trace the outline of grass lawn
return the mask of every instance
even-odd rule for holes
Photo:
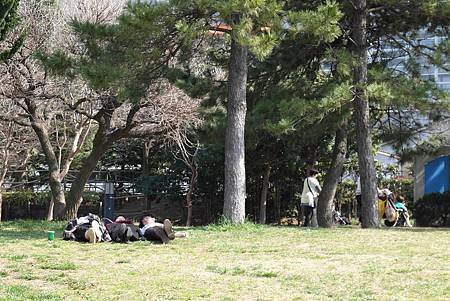
[[[450,229],[388,229],[366,230],[355,228],[346,228],[307,230],[296,227],[274,227],[249,224],[240,227],[216,226],[189,229],[189,238],[176,240],[168,245],[151,244],[147,242],[136,242],[128,245],[105,243],[93,245],[61,240],[61,230],[65,223],[20,221],[0,223],[0,300],[350,300],[450,300]],[[46,230],[57,230],[57,240],[49,243],[46,239]]]

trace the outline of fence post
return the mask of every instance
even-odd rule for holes
[[[105,187],[104,206],[104,218],[106,218],[113,219],[114,211],[114,187],[113,183],[107,182],[105,182]]]

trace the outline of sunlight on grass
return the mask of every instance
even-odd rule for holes
[[[44,230],[55,229],[60,237],[64,223],[20,221],[0,224],[0,300],[109,300],[113,299],[136,300],[357,300],[450,300],[450,231],[446,229],[383,229],[365,230],[354,227],[310,230],[296,227],[275,227],[257,225],[247,222],[238,226],[223,222],[211,226],[185,229],[189,234],[189,238],[176,240],[168,245],[152,244],[148,242],[137,242],[126,245],[102,243],[94,245],[58,240],[48,243]]]

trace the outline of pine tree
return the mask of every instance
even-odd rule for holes
[[[409,78],[398,74],[387,68],[388,63],[396,57],[387,56],[381,51],[371,51],[371,59],[365,58],[369,74],[365,83],[351,86],[352,70],[357,70],[361,60],[355,63],[354,40],[347,34],[352,32],[352,26],[355,15],[354,7],[347,1],[342,1],[344,16],[339,22],[346,33],[330,44],[324,45],[320,44],[310,45],[304,40],[289,39],[282,43],[280,47],[275,49],[274,55],[250,71],[256,73],[250,76],[258,80],[251,81],[254,97],[258,103],[265,99],[272,99],[273,110],[280,108],[280,99],[285,100],[285,108],[278,120],[273,118],[272,129],[282,132],[297,130],[315,131],[319,136],[329,135],[339,129],[343,118],[323,118],[323,116],[339,114],[348,118],[350,137],[355,129],[359,131],[372,128],[376,121],[386,119],[388,110],[427,110],[437,104],[431,104],[426,92],[433,91],[432,87],[422,82],[416,76]],[[419,1],[369,1],[369,26],[365,50],[359,50],[363,55],[369,51],[368,44],[376,50],[387,44],[397,47],[409,48],[419,29],[445,36],[448,29],[449,4],[440,3],[435,6]],[[332,89],[352,91],[352,87],[366,90],[359,96],[366,99],[376,114],[369,119],[364,127],[354,126],[351,118],[350,101],[354,96],[332,97],[335,101],[341,98],[340,102],[327,101],[327,85]],[[343,167],[333,163],[338,155],[343,159],[342,152],[335,152],[328,173],[336,176],[326,176],[323,191],[334,192]],[[315,82],[320,75],[321,65],[317,63],[326,61],[331,68],[331,80],[335,85],[320,83],[323,88],[318,90],[318,94],[305,92],[305,87],[309,87],[310,92],[317,88],[307,85]],[[319,199],[319,211],[326,215],[318,219],[323,221],[322,226],[331,226],[331,207],[335,193],[323,193]],[[434,56],[428,53],[425,57],[434,62],[446,57],[446,41],[434,49]],[[422,53],[427,48],[419,45],[408,54]],[[374,160],[371,145],[370,152],[363,157]],[[297,2],[298,10],[309,4]],[[439,106],[445,107],[444,98],[440,97]],[[394,17],[400,22],[401,26],[391,22]],[[376,180],[370,180],[366,182],[373,186]],[[336,134],[335,149],[339,145]],[[394,38],[406,40],[400,43]],[[376,192],[371,199],[374,204]],[[309,1],[310,9],[315,4]],[[324,128],[318,125],[328,123]],[[331,54],[334,59],[326,57]],[[313,128],[321,128],[317,132]],[[297,121],[302,119],[302,125]]]
[[[274,25],[280,22],[278,15],[281,9],[280,5],[275,1],[230,1],[225,5],[218,1],[213,3],[219,10],[220,17],[230,26],[231,46],[228,68],[227,117],[227,124],[225,138],[225,169],[224,204],[223,215],[234,223],[243,223],[245,218],[246,180],[245,163],[245,124],[247,107],[246,100],[248,64],[248,48],[261,58],[267,55],[276,42],[277,37],[275,33],[277,29]]]
[[[225,32],[229,33],[231,41],[228,65],[224,67],[228,72],[227,109],[227,126],[225,138],[225,172],[224,215],[234,223],[243,223],[245,216],[246,178],[245,165],[245,141],[244,137],[247,106],[247,64],[256,64],[269,55],[274,47],[287,35],[306,36],[316,41],[333,41],[340,33],[337,22],[341,16],[335,4],[331,2],[315,7],[315,10],[302,9],[300,10],[290,9],[288,4],[283,8],[280,1],[269,0],[259,1],[237,1],[203,1],[199,11],[206,11],[205,17],[215,16],[215,20],[219,25],[211,30],[221,30],[226,27]]]

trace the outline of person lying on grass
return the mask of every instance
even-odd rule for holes
[[[106,229],[98,216],[90,213],[86,216],[80,217],[76,219],[69,221],[63,233],[63,240],[72,240],[85,242],[94,243],[105,241],[111,241],[110,235]]]
[[[186,233],[182,232],[176,233],[173,230],[172,222],[168,219],[164,219],[163,223],[158,223],[155,218],[149,215],[147,215],[142,217],[141,221],[139,226],[141,234],[146,240],[152,241],[161,242],[165,244],[176,238],[174,237],[187,237]]]
[[[123,216],[119,216],[113,221],[105,218],[105,224],[108,231],[111,237],[112,241],[116,242],[127,243],[131,241],[137,241],[143,238],[140,233],[139,228],[135,225],[134,225],[132,220],[127,219]]]
[[[139,226],[141,235],[147,240],[152,241],[161,242],[165,244],[176,238],[175,237],[175,234],[172,228],[172,224],[170,220],[166,219],[161,223],[157,223],[154,217],[147,215],[142,217],[141,221]]]

